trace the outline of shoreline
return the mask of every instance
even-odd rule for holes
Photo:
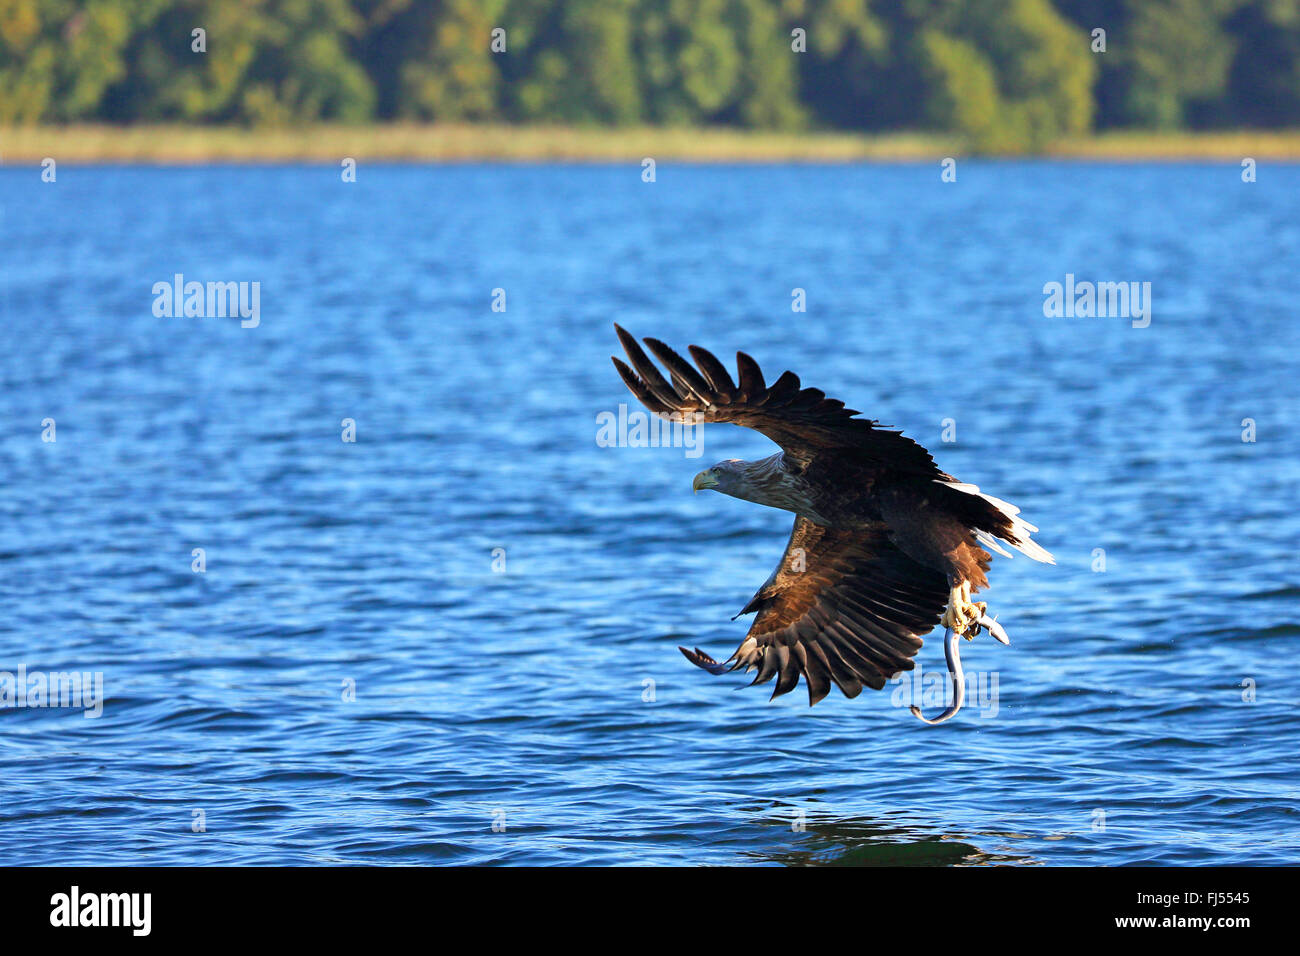
[[[993,159],[1052,159],[1106,162],[1173,161],[1217,161],[1238,163],[1246,156],[1259,160],[1300,162],[1300,130],[1181,133],[1111,132],[1059,141],[1035,152],[973,153],[959,136],[922,133],[861,134],[832,132],[770,132],[717,128],[608,128],[547,126],[383,124],[362,126],[324,125],[283,128],[159,125],[121,127],[80,124],[0,128],[0,166],[33,165],[50,156],[61,164],[134,164],[151,165],[335,163],[348,156],[362,162],[466,163],[471,162],[640,162],[643,157],[682,162],[715,163],[807,162],[818,163],[938,161],[946,157]]]

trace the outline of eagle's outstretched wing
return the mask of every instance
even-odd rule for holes
[[[815,388],[802,388],[798,377],[787,370],[769,387],[754,359],[738,351],[739,385],[734,382],[724,366],[707,350],[690,345],[698,369],[656,338],[642,340],[669,371],[669,380],[647,356],[634,337],[616,324],[617,333],[633,368],[614,357],[613,362],[626,385],[646,407],[657,414],[693,416],[685,421],[732,423],[757,430],[782,446],[786,463],[800,470],[815,464],[824,485],[863,492],[885,479],[905,509],[931,508],[974,534],[969,543],[973,548],[975,540],[1006,555],[995,539],[1001,540],[1038,561],[1053,563],[1052,556],[1029,538],[1036,528],[1018,517],[1019,509],[941,471],[925,448],[896,430],[878,428],[875,420],[854,417],[860,414]]]
[[[857,696],[865,685],[879,690],[897,672],[914,669],[912,659],[922,645],[921,637],[938,623],[950,591],[943,574],[913,561],[890,542],[885,526],[863,530],[837,530],[797,517],[781,564],[741,613],[758,612],[748,635],[724,666],[702,652],[681,649],[690,661],[715,673],[739,668],[756,669],[755,685],[777,677],[773,698],[794,689],[802,673],[806,680],[811,705],[827,696],[832,682],[849,698]]]
[[[630,333],[615,324],[616,331],[633,368],[614,357],[613,362],[627,386],[650,411],[663,415],[688,415],[701,422],[726,422],[753,428],[782,446],[788,459],[805,466],[820,451],[832,450],[865,464],[876,463],[904,473],[947,480],[925,448],[894,430],[877,428],[877,421],[856,417],[859,413],[815,388],[803,388],[797,375],[787,370],[769,387],[757,363],[744,352],[737,352],[739,383],[734,382],[724,365],[706,349],[689,346],[698,369],[656,338],[644,338],[644,342],[670,373],[667,380]]]

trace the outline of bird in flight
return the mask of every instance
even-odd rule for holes
[[[667,378],[631,334],[614,325],[631,367],[616,357],[612,361],[629,390],[654,414],[687,424],[725,422],[755,429],[781,447],[778,453],[758,461],[724,460],[694,476],[694,491],[706,489],[794,513],[794,525],[781,563],[740,613],[757,613],[748,634],[725,663],[698,649],[679,648],[689,661],[715,674],[740,669],[755,671],[754,685],[776,678],[773,698],[793,690],[803,675],[812,705],[827,696],[833,683],[850,699],[867,687],[879,690],[897,673],[912,669],[924,635],[942,623],[952,695],[946,710],[930,720],[914,705],[910,711],[929,725],[944,722],[961,709],[965,693],[958,638],[971,639],[986,628],[1002,644],[1010,643],[1004,630],[971,595],[986,586],[992,551],[1011,557],[1003,544],[1039,562],[1055,564],[1053,556],[1029,537],[1038,530],[1020,517],[1018,508],[940,470],[925,448],[894,430],[884,429],[786,371],[769,386],[754,358],[738,351],[738,384],[714,354],[692,345],[693,365],[656,338],[642,340],[667,371]]]

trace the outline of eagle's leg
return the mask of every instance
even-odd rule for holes
[[[948,603],[940,622],[942,626],[970,639],[979,632],[979,621],[985,617],[987,606],[984,602],[971,603],[971,586],[969,581],[962,581],[951,586]]]
[[[1009,644],[1009,639],[1004,629],[992,618],[988,617],[986,602],[971,602],[971,586],[969,581],[962,581],[951,586],[948,604],[940,621],[941,625],[970,640],[980,633],[982,629],[988,629],[995,639],[1004,644]]]

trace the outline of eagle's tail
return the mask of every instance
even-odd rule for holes
[[[1056,564],[1053,555],[1032,539],[1030,534],[1040,530],[1020,517],[1018,507],[1001,499],[982,493],[976,485],[951,480],[937,482],[948,488],[981,500],[985,511],[991,511],[992,521],[981,521],[971,527],[979,544],[1006,557],[1013,556],[998,543],[998,538],[1014,549],[1036,561],[1049,564]]]

